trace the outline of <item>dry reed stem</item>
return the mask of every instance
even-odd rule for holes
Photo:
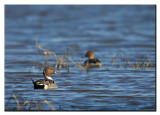
[[[42,52],[45,52],[46,55],[54,55],[57,62],[57,57],[55,53],[50,52],[50,51],[45,49],[41,47],[38,43],[37,36],[36,39],[36,46],[40,51],[40,49],[44,51]],[[42,54],[41,52],[42,56],[44,55]]]
[[[62,68],[60,67],[67,68],[67,69],[69,73],[69,67],[68,60],[72,62],[72,64],[73,64],[79,67],[79,64],[77,64],[73,61],[74,60],[70,58],[69,55],[69,49],[67,46],[67,52],[63,54],[60,58],[57,58],[56,54],[51,52],[50,51],[45,49],[41,47],[38,43],[37,36],[35,42],[36,40],[36,46],[37,48],[44,60],[44,65],[48,64],[49,66],[50,64],[48,59],[48,55],[50,55],[53,59],[53,55],[55,57],[56,61],[56,65],[57,69],[58,69]],[[42,66],[38,65],[39,68],[41,69],[43,65]],[[81,66],[80,68],[83,70],[83,69]],[[43,50],[43,54],[42,52]]]
[[[112,61],[112,67],[114,64],[115,60],[113,58]]]
[[[80,63],[76,65],[78,67],[82,69],[83,73],[84,72],[86,71],[83,71],[84,68],[82,66],[81,61]]]
[[[55,107],[51,105],[49,101],[45,100],[43,102],[47,104],[47,106],[48,104],[52,111],[53,110],[57,110],[54,108]]]
[[[13,94],[13,96],[16,101],[18,108],[20,107],[19,102],[16,96]]]
[[[47,54],[45,51],[44,54],[48,63],[49,67],[50,65]]]
[[[120,68],[122,67],[121,61],[122,62],[126,63],[124,64],[126,65],[123,67],[127,68],[128,66],[133,68],[131,69],[137,69],[138,70],[145,69],[149,68],[151,71],[153,64],[154,66],[153,61],[152,63],[148,55],[145,55],[147,56],[143,58],[145,58],[145,62],[138,62],[140,61],[136,62],[136,64],[131,63],[129,59],[127,54],[125,52],[121,51],[120,51],[114,56],[116,57],[113,57],[111,62],[112,66],[116,63],[114,62],[117,62],[117,67]],[[121,54],[122,52],[125,56],[125,57],[121,55],[123,54]]]
[[[13,96],[16,101],[18,108],[15,110],[21,110],[19,109],[23,108],[23,106],[27,104],[30,110],[30,108],[29,101],[25,101],[25,103],[24,103],[21,105],[20,105],[18,100],[16,96],[13,94]]]
[[[45,100],[37,102],[35,102],[35,101],[32,97],[31,102],[31,103],[28,101],[25,101],[26,100],[24,99],[23,99],[25,102],[24,101],[21,105],[19,102],[18,98],[13,94],[14,99],[16,100],[17,106],[18,106],[16,110],[18,111],[23,110],[25,105],[28,105],[28,109],[26,110],[31,110],[31,107],[33,110],[32,105],[35,104],[36,110],[43,110],[43,104],[44,103],[45,103],[49,106],[51,110],[56,110],[52,104],[51,106],[51,103],[49,101]],[[34,102],[36,103],[33,103]],[[6,111],[6,108],[5,109]],[[42,103],[42,102],[43,102],[43,103]]]
[[[132,64],[132,69],[134,69],[134,64]]]
[[[27,104],[29,108],[28,110],[30,110],[31,106],[30,107],[29,101],[25,101],[24,103],[17,108],[17,110],[21,110],[19,109],[23,108],[23,106]]]
[[[88,71],[89,67],[89,62],[87,62],[85,67],[84,68],[81,72],[84,72],[82,71],[86,72],[84,70],[87,69]]]

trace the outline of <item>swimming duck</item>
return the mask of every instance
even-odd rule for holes
[[[89,65],[89,67],[101,67],[102,65],[100,61],[96,58],[95,57],[95,56],[93,51],[88,51],[85,56],[86,57],[90,58],[84,62],[85,67],[86,66]]]
[[[43,73],[43,77],[44,75],[45,79],[40,79],[36,81],[33,81],[32,79],[32,81],[34,85],[34,89],[49,89],[58,88],[57,84],[55,83],[51,77],[51,74],[55,74],[55,69],[53,67],[49,66],[48,66],[44,69]]]

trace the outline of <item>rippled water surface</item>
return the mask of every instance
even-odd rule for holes
[[[6,5],[5,8],[5,106],[7,106],[7,110],[14,110],[17,106],[15,99],[11,98],[13,93],[20,99],[19,101],[24,99],[29,101],[33,99],[37,101],[44,100],[49,100],[56,110],[148,110],[156,110],[155,85],[155,49],[155,6],[111,6],[82,6],[78,5],[64,6],[59,5],[55,6],[45,5],[47,6],[34,6],[30,5],[26,6]],[[34,90],[31,78],[35,80],[38,79],[43,78],[42,72],[34,63],[34,61],[43,62],[43,59],[36,48],[35,41],[35,36],[37,36],[39,44],[44,48],[56,53],[57,57],[59,57],[66,52],[68,47],[70,50],[69,56],[75,63],[84,62],[87,58],[82,58],[88,50],[92,50],[95,52],[95,56],[100,59],[104,67],[90,69],[88,73],[83,71],[79,68],[71,66],[68,71],[64,69],[57,70],[57,74],[51,76],[59,86],[59,88],[52,90]],[[117,62],[113,65],[112,59],[119,53],[120,52],[121,56],[129,59],[132,64],[143,62],[145,62],[147,55],[153,64],[151,68],[147,68],[141,67],[140,70],[130,67],[124,67],[122,62],[122,67],[116,64]],[[50,62],[54,67],[56,63],[55,60],[50,60]],[[50,106],[45,106],[42,110],[50,110]]]

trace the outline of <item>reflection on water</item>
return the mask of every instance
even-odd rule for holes
[[[31,98],[38,100],[46,100],[51,101],[53,106],[58,110],[155,110],[156,106],[155,101],[155,6],[150,5],[138,6],[104,6],[85,6],[73,5],[63,6],[59,5],[55,6],[48,5],[44,6],[34,5],[26,6],[6,5],[5,8],[5,105],[7,104],[13,93],[22,98],[22,96],[26,100],[31,100]],[[35,41],[36,35],[41,46],[55,53],[60,57],[67,50],[67,46],[71,48],[71,54],[69,55],[76,63],[83,62],[87,59],[82,58],[88,50],[92,50],[95,52],[95,56],[101,60],[103,64],[102,68],[96,68],[92,69],[87,73],[81,72],[81,69],[71,67],[69,73],[66,69],[57,70],[57,74],[52,76],[58,85],[59,89],[49,90],[34,90],[31,79],[38,79],[42,78],[42,72],[34,64],[34,61],[42,62],[43,58],[39,54],[36,48]],[[146,55],[148,55],[150,60],[154,65],[151,69],[146,69],[138,70],[131,68],[112,66],[112,60],[120,50],[126,53],[130,62],[134,63],[139,62],[145,62]],[[7,109],[12,110],[17,106],[15,100],[11,98],[10,103],[14,104]],[[42,109],[49,110],[48,105]],[[57,63],[53,60],[51,64],[54,65]],[[34,66],[34,69],[29,69]]]

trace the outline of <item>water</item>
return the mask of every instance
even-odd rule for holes
[[[9,99],[14,93],[20,100],[21,102],[22,98],[29,101],[34,98],[36,101],[45,100],[49,100],[57,110],[105,110],[112,111],[123,110],[127,111],[131,110],[141,110],[145,111],[156,110],[155,85],[155,65],[150,69],[143,68],[139,70],[124,66],[120,67],[116,65],[112,66],[112,60],[119,51],[123,58],[128,57],[131,63],[144,62],[146,55],[148,55],[151,62],[155,64],[155,6],[151,5],[127,6],[129,5],[121,6],[104,5],[102,6],[91,6],[71,5],[67,6],[55,5],[38,6],[30,5],[26,6],[6,5],[5,8],[5,106],[8,104],[7,110],[13,110],[17,105],[15,99]],[[43,59],[36,48],[35,41],[36,36],[37,36],[39,44],[46,49],[48,49],[53,52],[59,57],[66,52],[69,46],[71,52],[68,56],[78,64],[81,60],[82,64],[86,59],[81,57],[89,50],[93,50],[97,58],[102,61],[103,67],[101,68],[93,68],[88,73],[82,72],[82,69],[78,68],[70,67],[69,72],[65,69],[57,70],[57,74],[51,76],[59,86],[59,88],[52,90],[34,90],[31,80],[31,78],[35,80],[42,78],[42,72],[34,63],[34,61],[43,62]],[[50,106],[45,106],[42,110],[49,110]],[[53,66],[57,63],[54,61],[49,60]]]

